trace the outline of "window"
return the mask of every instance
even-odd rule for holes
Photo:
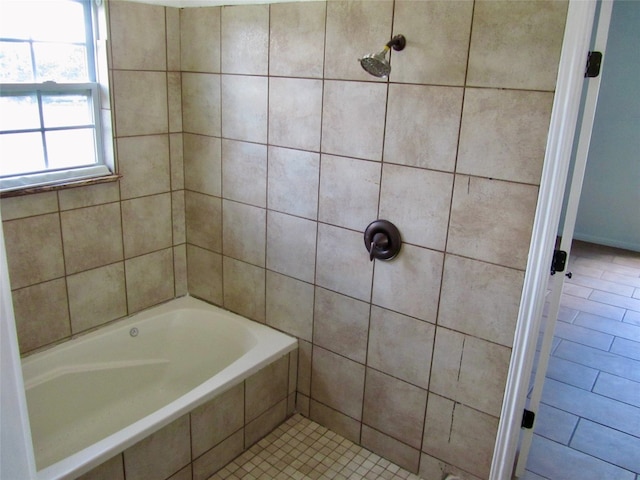
[[[92,0],[0,0],[0,190],[4,191],[76,181],[111,174],[104,155],[100,107],[100,86],[97,81],[94,14]]]

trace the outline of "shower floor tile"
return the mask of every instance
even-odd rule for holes
[[[297,413],[270,434],[212,476],[208,480],[290,480],[330,480],[421,480],[418,476],[409,472]]]

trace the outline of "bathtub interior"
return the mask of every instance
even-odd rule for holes
[[[59,464],[85,462],[87,456],[97,456],[86,465],[95,465],[98,458],[128,446],[186,412],[243,380],[273,360],[296,348],[298,341],[269,328],[194,299],[186,297],[131,317],[51,350],[27,358],[24,363],[27,397],[38,470],[47,470]],[[207,317],[213,308],[220,318]],[[136,328],[135,336],[131,335],[131,328]]]

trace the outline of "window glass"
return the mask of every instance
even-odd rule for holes
[[[46,168],[41,133],[35,133],[9,134],[0,135],[0,151],[2,155],[0,163],[0,176],[5,175],[15,175],[44,170]]]
[[[107,175],[111,173],[102,156],[102,136],[100,112],[100,88],[96,81],[93,28],[92,0],[0,0],[0,119],[0,191],[83,178],[92,175]]]
[[[0,96],[0,110],[2,113],[0,116],[0,130],[5,131],[32,129],[38,129],[40,125],[39,109],[36,93],[30,94],[20,94],[10,95],[4,94]]]
[[[58,94],[52,94],[46,93],[42,94],[42,105],[43,109],[44,127],[49,128],[67,126],[85,126],[93,122],[93,112],[90,91],[85,91],[87,92],[73,95],[64,93]]]
[[[83,129],[59,130],[46,132],[46,140],[48,159],[48,168],[53,169],[59,169],[85,165],[93,163],[87,155],[94,147],[94,130],[91,128]],[[75,145],[71,150],[68,145]]]

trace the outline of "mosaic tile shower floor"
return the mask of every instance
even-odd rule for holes
[[[409,472],[318,424],[298,414],[289,419],[270,434],[212,476],[208,480],[290,480],[412,480],[421,480],[418,476]]]

